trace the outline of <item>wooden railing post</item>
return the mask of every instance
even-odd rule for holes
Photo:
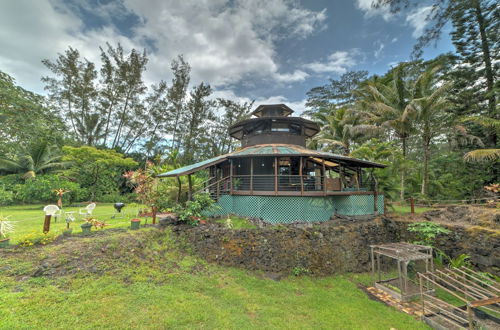
[[[254,162],[252,157],[250,160],[250,191],[252,196],[253,194],[253,185],[254,173],[253,175],[254,167]]]
[[[303,195],[304,191],[303,173],[303,157],[299,157],[300,160],[299,161],[300,165],[299,170],[300,182],[301,192],[301,196]]]
[[[326,160],[322,159],[322,163],[323,179],[323,188],[324,196],[328,195],[327,194],[326,179],[326,172],[325,161]]]
[[[275,168],[274,173],[275,189],[275,195],[277,195],[278,191],[278,157],[275,157]]]
[[[230,193],[232,196],[233,192],[233,159],[230,159]]]

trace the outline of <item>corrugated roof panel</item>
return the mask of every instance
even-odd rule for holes
[[[179,168],[157,175],[159,177],[168,177],[175,176],[186,175],[205,168],[223,161],[225,160],[227,155],[223,155],[216,157],[203,161],[193,164]]]
[[[265,146],[267,147],[260,148],[260,149],[255,151],[253,154],[261,154],[259,155],[266,154],[273,154],[274,152],[273,153],[273,148],[270,146]]]
[[[299,154],[300,152],[291,147],[279,146],[277,146],[276,149],[277,149],[279,154]]]

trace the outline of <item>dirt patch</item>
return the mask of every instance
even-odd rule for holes
[[[486,207],[468,206],[449,206],[442,209],[428,211],[421,214],[421,217],[427,220],[447,224],[456,224],[466,226],[480,226],[491,229],[500,230],[500,209]]]

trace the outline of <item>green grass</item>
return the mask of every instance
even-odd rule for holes
[[[253,224],[247,219],[236,216],[230,216],[230,217],[233,227],[231,228],[236,229],[253,229],[258,227]],[[216,222],[224,224],[226,224],[227,218],[221,218],[223,219],[216,220]]]
[[[406,214],[411,212],[411,210],[410,206],[404,205],[393,205],[393,210],[390,210],[390,213],[393,213]],[[434,208],[426,207],[414,207],[415,213],[422,213],[433,209]]]
[[[410,316],[369,298],[356,284],[358,277],[351,275],[320,278],[291,276],[277,282],[257,273],[211,265],[179,248],[184,244],[174,240],[171,233],[150,228],[134,232],[111,232],[107,235],[66,240],[57,244],[15,251],[0,251],[0,269],[5,269],[0,284],[0,329],[33,329],[40,328],[63,329],[121,329],[125,328],[150,329],[178,328],[185,329],[381,329],[428,329],[425,325]],[[82,270],[72,275],[32,277],[39,264],[51,260],[58,270],[72,267],[76,259],[84,268],[94,263],[98,273],[89,273]],[[138,251],[134,239],[144,245]],[[365,280],[365,275],[358,276]]]
[[[0,207],[0,213],[4,216],[10,216],[9,220],[14,222],[15,229],[13,233],[8,236],[11,238],[11,244],[16,244],[23,236],[34,232],[41,233],[43,228],[44,218],[44,214],[43,209],[45,205],[38,204],[32,205],[20,205],[16,206]],[[98,203],[92,216],[110,225],[105,228],[125,228],[131,225],[129,220],[137,215],[138,210],[138,206],[126,206],[122,211],[122,216],[111,219],[115,211],[112,203],[104,204]],[[84,206],[78,207],[64,207],[65,212],[76,211],[75,216],[77,220],[70,224],[70,228],[72,228],[74,233],[81,232],[80,226],[83,222],[78,214],[78,210]],[[60,218],[56,223],[52,217],[50,231],[59,234],[66,228],[66,223],[64,219]]]

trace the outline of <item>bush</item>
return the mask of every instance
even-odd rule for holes
[[[27,247],[37,245],[45,245],[50,243],[54,241],[57,237],[56,233],[50,232],[46,234],[45,234],[34,232],[31,233],[23,236],[19,241],[19,245],[23,247]]]
[[[79,183],[68,181],[56,175],[48,174],[40,175],[33,179],[28,180],[23,184],[19,184],[15,186],[16,194],[16,200],[27,203],[42,202],[56,202],[58,198],[54,191],[56,189],[62,188],[70,191],[63,195],[63,203],[70,203],[88,200],[88,190],[80,187]]]
[[[177,214],[179,220],[192,224],[197,224],[197,220],[202,217],[202,212],[210,210],[215,207],[213,199],[207,194],[198,194],[194,196],[193,201],[188,201],[184,207],[180,205],[174,208],[173,212]]]
[[[114,193],[107,194],[100,197],[96,200],[102,203],[118,203],[116,202],[132,203],[136,202],[136,194],[132,193],[126,194],[121,194],[117,192],[112,192]]]
[[[0,206],[9,205],[13,202],[14,198],[14,193],[11,191],[10,191],[3,189],[0,185]]]
[[[0,176],[0,187],[2,187],[6,190],[11,191],[13,191],[16,185],[24,183],[26,181],[22,178],[22,174],[10,174],[8,175]]]

